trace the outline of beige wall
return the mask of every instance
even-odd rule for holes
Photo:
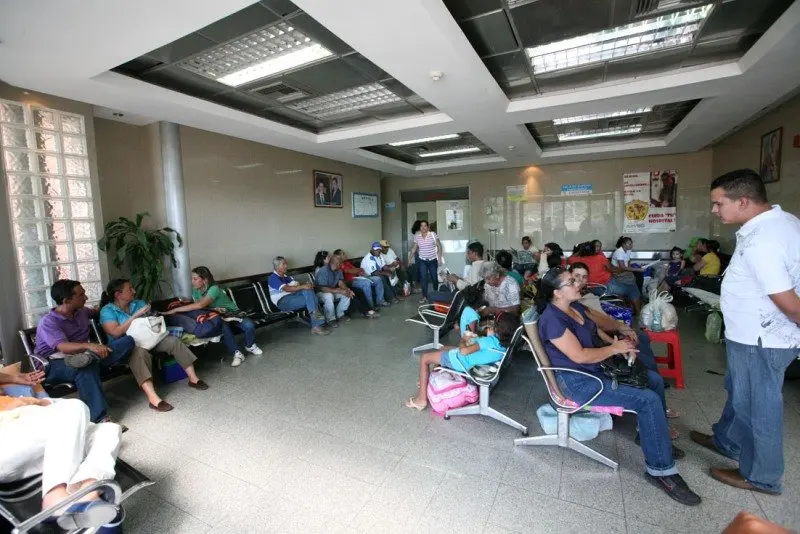
[[[351,192],[380,193],[380,181],[376,171],[188,127],[181,127],[181,138],[190,258],[191,265],[207,265],[219,279],[272,271],[271,259],[277,255],[285,255],[293,265],[310,265],[316,250],[342,248],[354,255],[366,253],[370,242],[380,238],[381,219],[354,219],[351,215]],[[140,127],[97,119],[99,162],[106,220],[120,216],[132,217],[137,212],[148,211],[154,216],[150,222],[151,228],[165,223],[158,125]],[[323,170],[342,174],[344,186],[343,208],[314,208],[313,203],[312,170]],[[263,165],[241,169],[234,167],[256,163]],[[299,170],[293,174],[275,174],[286,170]]]
[[[781,160],[780,181],[766,185],[768,197],[771,202],[780,204],[784,210],[799,215],[800,211],[800,148],[791,147],[793,135],[800,134],[800,96],[797,96],[763,117],[727,138],[713,148],[713,173],[715,177],[730,171],[743,168],[759,169],[761,135],[783,126],[783,140],[781,150]],[[716,220],[712,227],[712,232],[722,242],[731,248],[735,240],[734,234],[737,226],[722,226]]]
[[[403,241],[402,226],[401,191],[466,186],[470,187],[471,237],[488,245],[488,228],[498,228],[498,247],[518,246],[522,235],[531,235],[539,248],[545,242],[554,241],[570,249],[574,243],[594,238],[602,239],[605,249],[611,248],[621,233],[623,212],[622,191],[622,173],[670,169],[678,170],[677,232],[633,235],[635,249],[664,249],[687,244],[691,237],[708,234],[710,225],[709,186],[712,174],[712,158],[710,149],[695,153],[654,157],[634,158],[510,169],[420,178],[389,177],[382,182],[382,202],[396,202],[396,210],[384,212],[384,235],[396,242]],[[564,197],[560,195],[561,184],[593,184],[592,196]],[[506,188],[510,185],[527,185],[528,199],[524,202],[510,202],[506,200]]]

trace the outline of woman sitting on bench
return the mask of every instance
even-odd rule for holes
[[[112,479],[121,436],[121,427],[114,423],[90,423],[88,407],[79,399],[57,399],[26,397],[13,397],[0,394],[0,467],[0,483],[16,482],[38,474],[42,474],[42,509],[47,510],[57,506],[76,492],[100,480]],[[99,492],[90,492],[75,502],[58,511],[51,520],[66,530],[103,526],[114,522],[121,510],[117,505],[104,501]],[[33,387],[44,379],[44,372],[10,375],[0,372],[0,384],[13,384]]]
[[[101,300],[100,323],[107,335],[113,339],[125,335],[134,320],[147,314],[151,308],[149,304],[141,300],[135,300],[135,291],[130,281],[123,279],[117,279],[110,282]],[[131,353],[129,366],[137,382],[146,395],[151,409],[160,412],[172,411],[173,406],[162,399],[155,391],[152,374],[152,353],[136,345]],[[197,376],[194,366],[195,356],[177,337],[167,336],[156,345],[152,350],[156,352],[166,353],[177,361],[187,374],[189,380],[188,385],[196,390],[206,390],[209,386]]]
[[[571,369],[579,372],[556,371],[559,388],[572,401],[583,404],[592,399],[592,405],[621,407],[638,413],[638,424],[648,481],[665,491],[671,498],[685,505],[699,505],[701,498],[692,491],[678,473],[674,459],[685,457],[684,451],[672,446],[667,422],[663,380],[657,372],[647,370],[649,386],[643,389],[624,384],[614,385],[601,369],[601,362],[616,354],[636,355],[638,351],[632,341],[613,339],[599,329],[579,302],[581,295],[578,282],[569,272],[559,268],[553,268],[543,277],[537,305],[540,315],[538,331],[552,367]],[[595,398],[599,388],[598,380],[586,374],[599,378],[603,386],[602,392]]]

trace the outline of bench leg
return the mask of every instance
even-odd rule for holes
[[[489,386],[482,385],[480,388],[479,402],[471,405],[447,411],[444,417],[448,420],[450,416],[457,415],[483,415],[519,430],[524,434],[527,434],[527,427],[521,424],[493,408],[489,406]]]
[[[558,436],[555,434],[545,434],[539,436],[519,438],[515,439],[514,442],[515,446],[525,445],[536,446],[558,446]]]
[[[439,343],[429,343],[413,348],[412,350],[412,354],[416,355],[417,352],[422,351],[426,351],[437,350],[442,349],[443,345]]]
[[[568,448],[612,468],[616,471],[618,468],[618,463],[605,456],[584,444],[569,436]]]

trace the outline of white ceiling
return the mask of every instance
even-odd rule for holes
[[[27,0],[5,3],[0,21],[0,79],[11,85],[94,104],[97,116],[139,124],[164,120],[355,164],[398,175],[414,176],[575,161],[687,152],[701,149],[800,86],[797,52],[800,48],[800,2],[795,2],[739,61],[709,65],[662,74],[510,101],[485,67],[443,3],[437,0],[293,0],[296,4],[332,32],[439,110],[429,114],[314,134],[113,73],[108,70],[251,5],[252,0],[67,0],[61,1]],[[542,151],[523,124],[562,117],[670,103],[698,98],[704,100],[664,139],[586,144]],[[471,132],[498,155],[412,166],[359,148],[367,146],[463,131]],[[428,73],[441,70],[445,76],[435,83]]]

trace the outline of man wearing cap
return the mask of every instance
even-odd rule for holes
[[[384,288],[384,296],[386,300],[395,303],[400,302],[390,282],[391,277],[393,276],[392,269],[386,265],[382,254],[383,250],[380,241],[372,242],[370,253],[363,258],[361,262],[361,268],[370,279],[379,278]]]
[[[389,241],[384,239],[379,242],[382,248],[382,252],[381,256],[386,267],[388,267],[392,270],[393,276],[397,277],[399,285],[399,288],[397,292],[402,294],[402,288],[406,281],[408,281],[408,277],[402,264],[398,257],[391,247]]]

